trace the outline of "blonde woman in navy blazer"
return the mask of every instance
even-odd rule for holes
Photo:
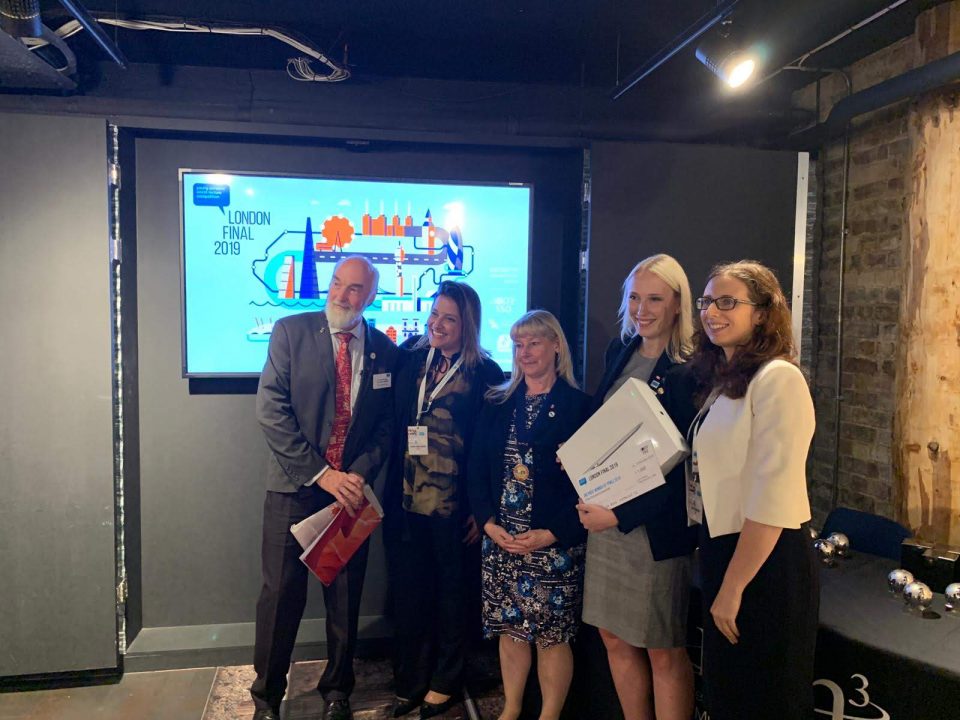
[[[800,720],[812,716],[813,665],[819,605],[818,569],[806,526],[810,518],[804,466],[814,430],[814,411],[809,389],[795,362],[789,306],[772,271],[756,262],[743,261],[714,268],[701,298],[696,301],[701,323],[692,365],[707,394],[704,406],[690,428],[693,449],[688,487],[688,515],[700,523],[700,569],[704,606],[703,668],[708,708],[712,720]]]
[[[589,533],[586,561],[583,621],[598,628],[625,720],[690,720],[694,705],[693,669],[687,651],[687,617],[696,533],[688,526],[685,508],[685,477],[682,463],[667,474],[666,484],[610,510],[595,504],[578,503],[581,521]],[[595,411],[630,378],[649,384],[676,425],[685,431],[695,414],[691,385],[684,361],[692,349],[692,300],[687,277],[678,261],[662,253],[639,261],[624,281],[620,311],[621,333],[607,348],[605,373],[592,403]]]
[[[545,310],[532,310],[520,318],[509,331],[514,344],[513,369],[510,380],[490,390],[477,425],[469,464],[468,489],[471,506],[478,525],[484,529],[482,578],[484,635],[498,638],[505,702],[498,720],[516,720],[521,714],[523,693],[535,648],[542,701],[539,720],[558,720],[572,679],[573,659],[570,642],[579,630],[585,533],[576,513],[577,494],[556,458],[557,449],[584,423],[590,398],[576,387],[569,347],[557,319]]]

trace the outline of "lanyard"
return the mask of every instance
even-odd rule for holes
[[[715,401],[720,396],[720,388],[714,388],[704,402],[691,424],[688,430],[687,440],[692,450],[697,435],[705,419],[707,414]]]
[[[463,359],[462,354],[444,375],[430,395],[426,406],[424,406],[424,402],[427,380],[435,353],[435,348],[431,347],[428,354],[423,378],[420,385],[418,400],[417,411],[416,425],[419,425],[421,418],[424,413],[428,412],[434,400],[445,385],[456,372],[462,364]]]

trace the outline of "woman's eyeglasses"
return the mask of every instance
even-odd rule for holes
[[[706,310],[712,303],[716,305],[717,309],[723,311],[728,311],[732,310],[739,304],[754,306],[759,306],[761,304],[728,296],[723,296],[716,298],[706,296],[695,299],[695,306],[698,311]]]

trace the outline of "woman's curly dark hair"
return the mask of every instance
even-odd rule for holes
[[[691,362],[693,371],[704,396],[717,386],[723,395],[736,399],[744,396],[749,382],[763,364],[773,359],[781,359],[796,364],[790,309],[777,278],[769,268],[753,260],[743,260],[738,262],[718,265],[711,270],[707,282],[719,276],[740,280],[747,287],[749,300],[755,303],[762,314],[761,322],[754,327],[753,334],[747,342],[738,348],[728,364],[723,348],[712,343],[706,334],[698,312],[695,317],[694,352]]]

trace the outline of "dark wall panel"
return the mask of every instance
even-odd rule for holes
[[[117,666],[112,431],[106,131],[104,120],[0,114],[0,301],[3,307],[3,351],[0,356],[0,475],[4,495],[0,514],[0,676],[112,668]]]
[[[789,299],[792,281],[798,164],[797,153],[705,146],[658,144],[594,143],[591,154],[592,191],[591,195],[586,344],[588,390],[594,389],[602,373],[604,348],[619,330],[616,315],[621,299],[621,284],[628,271],[639,261],[661,251],[675,256],[687,272],[694,298],[702,293],[709,269],[718,262],[752,258],[773,267]]]
[[[562,291],[563,272],[576,284],[576,250],[580,232],[579,183],[582,163],[579,151],[528,151],[418,146],[375,146],[360,152],[322,145],[260,144],[153,138],[136,140],[139,379],[140,505],[142,533],[142,619],[144,629],[252,622],[260,585],[259,544],[267,450],[254,416],[254,396],[243,394],[190,393],[190,383],[180,377],[179,224],[177,171],[179,167],[367,177],[395,177],[460,180],[525,181],[535,182],[534,261],[536,279],[531,302],[559,313],[572,333],[577,329],[578,294]],[[375,538],[360,615],[378,617],[385,606],[385,574],[379,538]],[[320,586],[312,582],[306,617],[316,618],[324,615]]]

